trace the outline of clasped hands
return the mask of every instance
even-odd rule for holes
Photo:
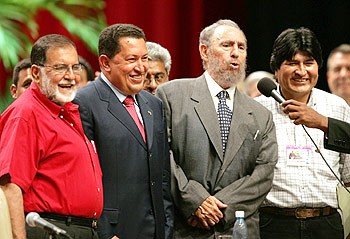
[[[209,197],[205,199],[202,203],[187,220],[188,224],[194,227],[206,229],[208,229],[208,230],[220,221],[223,217],[225,215],[220,211],[228,206],[213,196],[209,196]]]

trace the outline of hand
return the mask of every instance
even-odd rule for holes
[[[217,199],[213,196],[209,196],[209,197],[202,202],[202,203],[194,213],[194,215],[197,219],[197,223],[200,223],[201,228],[209,229],[220,221],[221,218],[223,218],[223,214],[220,209],[226,208],[228,206]],[[193,220],[192,223],[194,224]]]
[[[320,114],[316,111],[304,103],[294,100],[287,100],[281,104],[284,109],[284,113],[288,114],[289,118],[294,121],[294,125],[298,125],[302,124],[310,128],[316,128],[320,129],[325,132],[329,131],[328,130],[328,119],[327,117]]]

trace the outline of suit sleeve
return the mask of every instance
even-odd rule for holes
[[[328,133],[325,134],[324,141],[324,147],[327,149],[339,152],[346,153],[350,153],[350,124],[346,122],[331,118],[329,118],[328,121]]]
[[[229,206],[225,209],[224,216],[224,221],[229,225],[233,223],[235,219],[235,210],[244,210],[247,217],[248,217],[256,213],[272,186],[274,170],[278,158],[277,153],[278,152],[275,128],[271,114],[270,112],[265,130],[263,130],[262,139],[262,143],[256,161],[255,167],[251,175],[247,175],[236,181],[235,181],[222,189],[213,196],[217,197],[221,201],[227,204]]]
[[[88,138],[90,140],[94,140],[94,129],[92,120],[91,113],[89,109],[84,103],[84,101],[77,96],[74,100],[73,102],[79,105],[79,111],[82,122],[83,127],[85,134]]]
[[[165,216],[166,221],[165,222],[165,237],[166,239],[170,239],[173,237],[174,217],[174,209],[171,194],[171,177],[169,155],[169,147],[167,139],[167,135],[165,133],[164,144],[164,151],[166,155],[164,164],[163,179],[162,183],[163,197]],[[164,114],[164,110],[162,108],[164,120],[164,133],[167,130],[166,121]]]
[[[187,218],[191,215],[206,198],[210,196],[206,189],[198,182],[193,180],[188,180],[184,172],[180,166],[174,161],[173,153],[170,149],[171,182],[171,186],[172,194],[174,201],[177,210],[180,210],[183,215]],[[157,88],[157,95],[163,102],[165,108],[167,125],[168,139],[169,143],[171,144],[171,108],[168,101],[165,93],[161,87],[161,89]]]

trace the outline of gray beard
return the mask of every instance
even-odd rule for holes
[[[237,73],[231,71],[227,69],[221,69],[220,66],[220,62],[215,57],[211,57],[211,61],[208,62],[208,69],[211,69],[212,75],[213,73],[212,78],[223,88],[229,88],[233,86],[236,86],[237,84],[245,79],[246,74],[245,69],[246,71],[246,63],[244,66],[240,65],[240,67]]]

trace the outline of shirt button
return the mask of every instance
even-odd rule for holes
[[[58,116],[62,119],[63,117],[63,115]]]
[[[69,124],[73,127],[74,126],[73,123],[71,123]]]
[[[100,192],[100,188],[96,189],[99,191],[97,192]]]
[[[98,215],[96,214],[98,213],[94,212],[94,216]]]

